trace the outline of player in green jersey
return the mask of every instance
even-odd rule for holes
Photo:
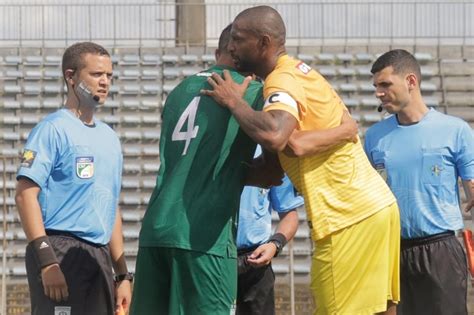
[[[155,189],[151,197],[143,222],[140,236],[131,314],[137,315],[150,314],[230,314],[236,295],[236,224],[235,220],[247,166],[252,161],[255,144],[241,129],[228,110],[217,106],[212,98],[200,95],[200,89],[210,88],[206,81],[212,72],[221,73],[223,69],[229,69],[234,80],[241,83],[245,78],[232,69],[233,63],[226,49],[230,36],[230,26],[222,33],[216,53],[217,65],[184,80],[169,94],[164,108],[160,144],[161,165]],[[253,80],[244,97],[254,110],[261,110],[263,103],[261,84]]]

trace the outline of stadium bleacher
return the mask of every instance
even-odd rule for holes
[[[183,79],[209,66],[214,60],[214,55],[188,53],[178,54],[166,53],[161,50],[131,53],[129,49],[114,48],[114,79],[109,98],[105,105],[98,110],[98,116],[118,132],[123,145],[124,159],[124,178],[122,184],[123,191],[120,202],[124,224],[124,234],[126,242],[126,254],[131,267],[136,257],[140,222],[154,186],[159,165],[159,143],[162,106],[167,94]],[[0,154],[7,158],[7,166],[0,165],[7,178],[4,184],[0,179],[0,188],[6,190],[6,196],[0,198],[9,208],[5,219],[9,227],[7,238],[12,247],[8,249],[8,274],[13,277],[24,277],[25,271],[22,265],[26,243],[14,206],[15,171],[17,167],[19,150],[26,139],[29,130],[44,116],[60,107],[65,97],[60,66],[61,57],[57,55],[43,55],[41,48],[34,53],[30,47],[25,54],[21,48],[14,55],[10,50],[0,51],[0,94]],[[354,116],[359,118],[362,135],[367,128],[385,117],[376,111],[379,103],[374,96],[374,88],[371,81],[370,64],[380,51],[355,51],[347,54],[346,47],[341,47],[341,52],[321,52],[313,47],[314,53],[309,53],[310,48],[305,47],[304,52],[296,55],[317,70],[330,81]],[[433,49],[428,48],[426,53],[422,47],[413,47],[416,57],[422,64],[422,90],[426,103],[443,112],[463,118],[474,127],[474,59],[433,54]],[[294,246],[295,263],[294,268],[296,278],[303,282],[309,279],[311,243],[303,209],[299,209],[300,227],[295,237]],[[288,247],[274,262],[275,272],[282,277],[288,277]]]

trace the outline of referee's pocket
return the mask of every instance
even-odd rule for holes
[[[422,160],[422,182],[425,184],[433,185],[437,186],[440,185],[441,181],[442,174],[444,170],[443,162],[443,158],[441,152],[433,151],[428,152],[423,152]]]

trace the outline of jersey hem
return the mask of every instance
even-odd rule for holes
[[[328,230],[328,232],[324,233],[323,232],[319,233],[316,232],[318,228],[313,229],[315,232],[311,232],[312,240],[316,241],[320,240],[345,228],[358,223],[366,219],[380,211],[384,210],[385,208],[389,207],[395,203],[396,203],[396,200],[393,200],[392,202],[388,204],[369,212],[365,212],[359,216],[355,217],[352,217],[352,220],[343,224],[334,226],[333,228]]]

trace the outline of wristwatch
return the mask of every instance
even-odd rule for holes
[[[268,243],[272,243],[274,244],[276,248],[276,252],[274,256],[275,257],[277,257],[280,253],[282,250],[283,246],[281,242],[275,239],[271,239],[266,242]]]
[[[126,280],[133,282],[134,276],[134,274],[130,272],[128,272],[124,274],[115,275],[114,279],[116,283],[117,282],[120,282]]]

